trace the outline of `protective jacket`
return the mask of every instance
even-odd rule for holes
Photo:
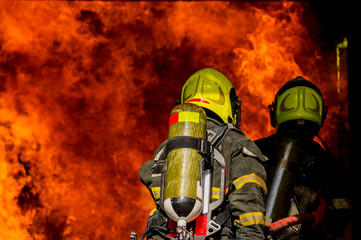
[[[221,194],[225,194],[225,201],[219,209],[219,213],[223,213],[223,220],[221,230],[210,236],[206,239],[233,239],[237,238],[246,239],[265,239],[264,233],[265,227],[265,198],[267,190],[266,185],[266,172],[263,165],[267,158],[260,151],[253,141],[248,138],[242,131],[232,125],[222,124],[211,118],[207,118],[207,132],[208,138],[213,135],[221,134],[222,130],[229,128],[226,133],[217,146],[217,148],[224,158],[226,163],[226,193],[220,192],[219,180],[220,176],[220,170],[217,164],[214,165],[214,169],[211,192],[211,202],[218,200]],[[160,173],[166,158],[164,151],[166,140],[156,151],[152,159],[144,164],[139,171],[139,177],[142,182],[149,190],[156,204],[156,208],[152,212],[148,220],[148,224],[147,228],[153,227],[151,231],[147,234],[147,239],[165,239],[177,236],[172,233],[174,226],[174,222],[168,218],[159,206],[161,179]],[[195,231],[201,230],[199,217],[193,221]]]
[[[340,161],[331,155],[329,151],[324,150],[318,143],[310,139],[303,150],[302,162],[297,175],[293,191],[302,213],[313,213],[315,217],[315,223],[312,225],[303,225],[298,239],[333,239],[342,235],[350,220],[351,216],[351,194],[349,186],[349,177],[344,167]],[[276,134],[254,141],[262,152],[270,159],[266,166],[267,176],[271,176],[272,165],[276,164],[273,154],[273,143],[275,142]],[[267,185],[269,186],[273,179],[268,179]]]

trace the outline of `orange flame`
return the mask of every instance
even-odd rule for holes
[[[325,52],[312,40],[301,15],[308,4],[297,2],[121,2],[21,2],[0,2],[0,157],[0,239],[128,239],[131,231],[140,233],[144,230],[148,213],[155,205],[145,187],[140,184],[137,173],[140,166],[152,157],[153,150],[166,138],[168,115],[178,97],[182,85],[189,76],[198,69],[211,66],[226,74],[233,82],[242,101],[242,129],[253,139],[269,135],[274,131],[270,126],[267,109],[279,87],[288,80],[301,75],[319,85],[329,103],[332,121],[326,122],[325,136],[337,139],[337,127],[341,121],[339,107],[347,101],[347,93],[341,96],[336,93],[336,79],[324,65],[334,58],[329,51]],[[338,146],[335,139],[332,146]],[[344,83],[342,90],[348,89]]]

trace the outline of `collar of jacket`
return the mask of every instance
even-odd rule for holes
[[[222,123],[215,119],[210,117],[205,118],[207,119],[207,129],[213,127],[217,125],[219,126],[220,125],[225,125],[225,123]]]

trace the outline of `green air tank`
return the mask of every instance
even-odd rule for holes
[[[192,103],[183,103],[175,107],[171,112],[169,122],[169,130],[168,143],[173,143],[178,146],[173,147],[167,154],[167,160],[165,180],[163,194],[164,209],[168,216],[178,224],[178,226],[183,226],[197,217],[202,210],[202,202],[203,190],[201,184],[201,165],[202,157],[196,149],[187,147],[188,141],[193,140],[206,139],[206,114],[202,108]],[[183,141],[173,141],[181,139]]]

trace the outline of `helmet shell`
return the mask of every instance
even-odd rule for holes
[[[325,116],[325,108],[324,103],[321,92],[315,85],[301,77],[297,77],[297,78],[287,82],[277,93],[273,107],[274,107],[274,117],[275,125],[278,126],[283,123],[293,120],[297,120],[301,119],[308,120],[317,124],[321,128],[323,124]]]
[[[215,69],[213,68],[206,68],[198,71],[191,75],[183,86],[181,94],[181,103],[192,103],[211,111],[217,115],[226,123],[232,123],[237,126],[237,119],[238,119],[236,111],[231,111],[234,104],[230,97],[231,91],[235,92],[234,87],[230,80],[224,75]]]

